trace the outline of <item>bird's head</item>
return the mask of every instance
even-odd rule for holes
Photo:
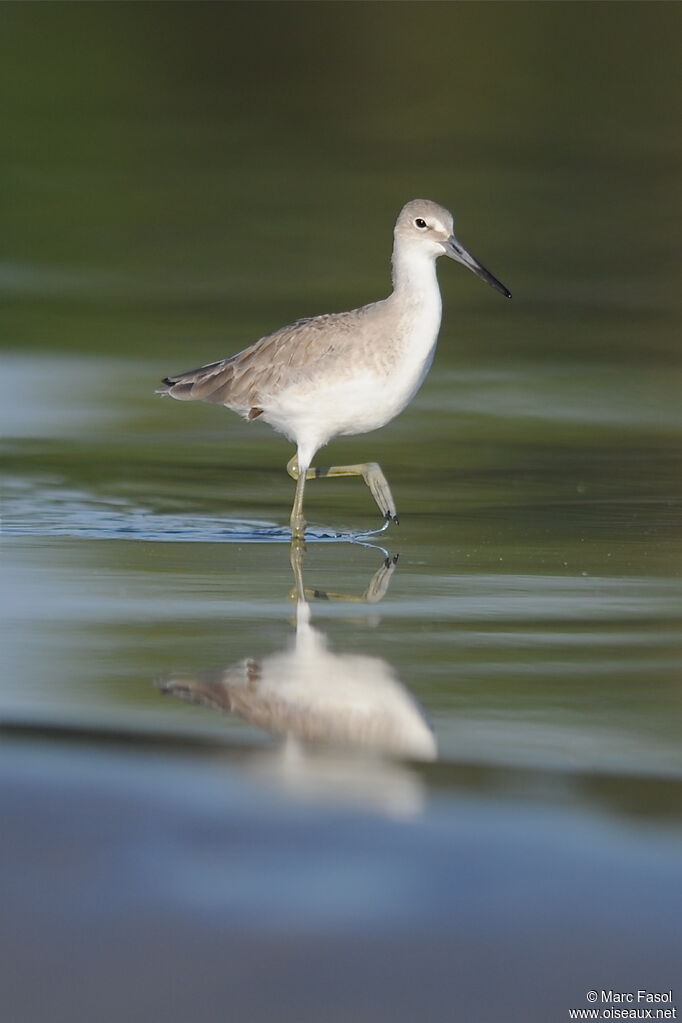
[[[446,208],[432,201],[417,199],[409,202],[403,207],[398,217],[394,231],[396,247],[402,251],[428,254],[435,259],[442,255],[446,255],[462,264],[506,297],[511,298],[511,292],[499,281],[472,255],[461,244],[455,236],[453,216]]]

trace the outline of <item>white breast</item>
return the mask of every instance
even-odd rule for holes
[[[309,374],[303,369],[298,379],[264,403],[263,419],[296,443],[313,450],[323,446],[334,436],[360,434],[380,428],[400,413],[410,402],[425,379],[433,359],[441,320],[441,301],[433,259],[422,259],[410,267],[409,288],[396,289],[388,299],[357,311],[357,328],[352,339],[343,338],[344,344],[335,355],[319,362]]]

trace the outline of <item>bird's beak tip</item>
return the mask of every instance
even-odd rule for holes
[[[511,292],[496,278],[473,256],[458,242],[453,234],[448,240],[445,249],[446,254],[451,258],[461,263],[467,268],[507,298],[512,298]]]

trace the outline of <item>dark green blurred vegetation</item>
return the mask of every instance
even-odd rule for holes
[[[290,318],[369,301],[387,291],[391,224],[401,203],[417,195],[435,198],[454,208],[462,238],[515,293],[514,315],[476,282],[448,266],[441,274],[446,298],[445,335],[457,338],[452,358],[473,353],[480,360],[523,356],[646,361],[679,359],[682,92],[679,70],[681,5],[650,3],[531,4],[415,3],[4,3],[0,39],[0,186],[4,199],[0,268],[3,303],[1,338],[5,348],[162,356],[166,370],[229,353]]]

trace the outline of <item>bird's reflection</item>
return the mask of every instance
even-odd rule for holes
[[[398,560],[387,557],[371,579],[363,594],[356,596],[306,588],[303,576],[303,550],[292,546],[293,596],[296,603],[295,633],[286,649],[258,657],[250,656],[226,668],[190,677],[170,676],[159,683],[162,691],[239,717],[285,739],[284,749],[263,756],[258,767],[276,772],[279,782],[304,794],[353,796],[363,793],[362,802],[382,803],[393,809],[414,809],[419,803],[419,781],[407,765],[400,765],[395,759],[433,760],[437,754],[434,734],[418,703],[385,659],[356,652],[338,652],[331,649],[325,633],[312,625],[309,598],[379,602],[387,591]]]

